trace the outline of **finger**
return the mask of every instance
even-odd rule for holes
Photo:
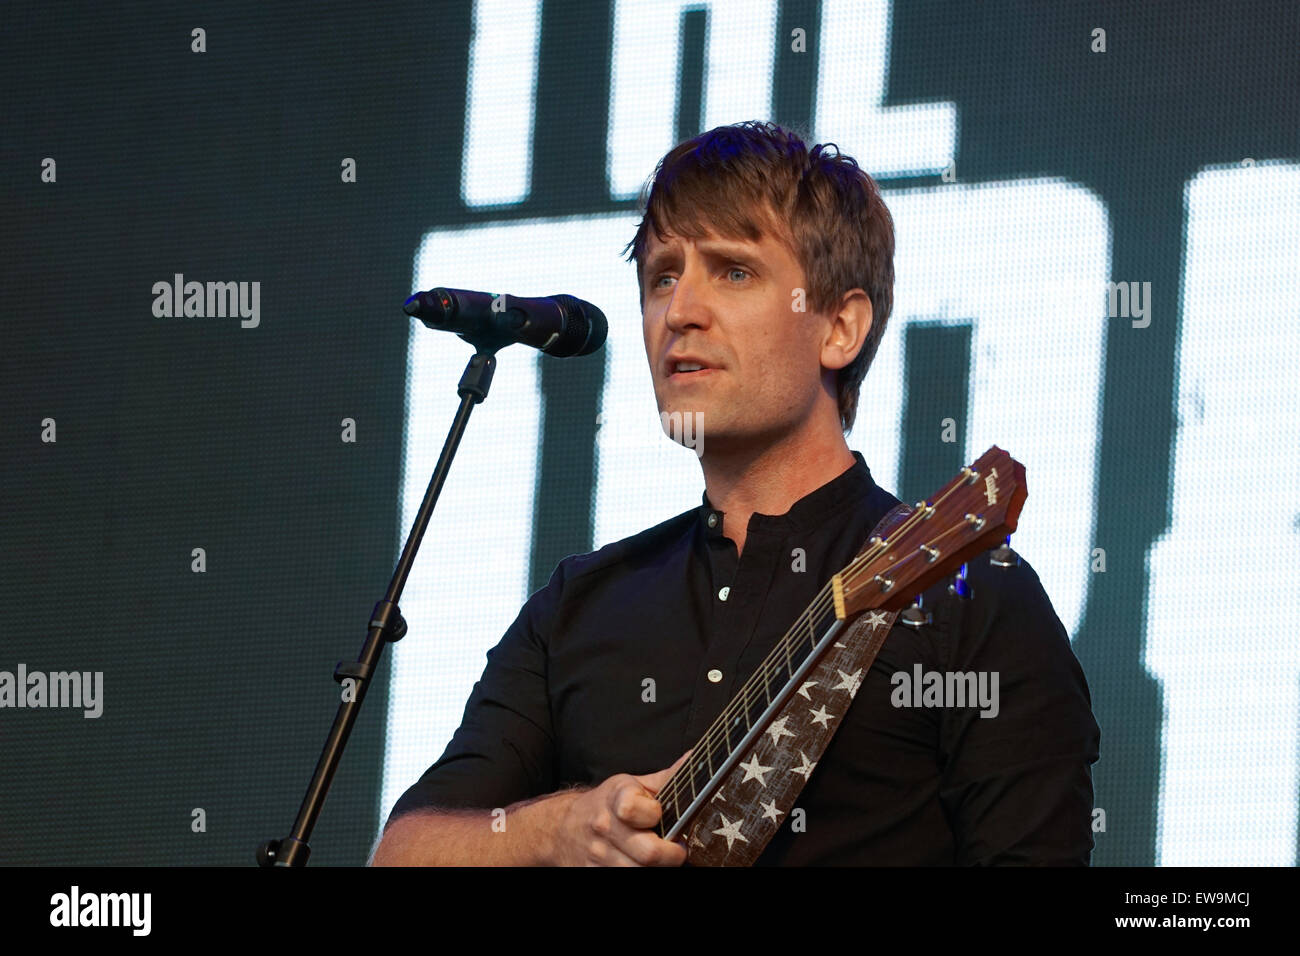
[[[681,866],[687,858],[686,848],[677,843],[664,840],[651,831],[631,831],[629,836],[619,844],[620,851],[635,861],[637,865],[650,866]]]
[[[669,767],[655,773],[634,777],[638,782],[653,794],[657,794],[682,764],[689,756],[692,751],[688,750]]]
[[[594,840],[588,851],[589,865],[602,866],[621,866],[626,867],[642,865],[625,850],[634,835],[646,833],[645,831],[632,829],[615,818],[611,823],[610,832]]]
[[[662,809],[657,800],[638,784],[630,783],[615,790],[611,798],[611,810],[615,818],[631,828],[644,829],[651,827],[658,823],[662,815]]]

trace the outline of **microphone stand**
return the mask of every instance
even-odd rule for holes
[[[289,837],[264,842],[257,848],[256,857],[259,866],[305,866],[311,851],[308,843],[385,644],[402,639],[408,629],[397,604],[474,405],[485,401],[496,365],[495,352],[515,340],[500,326],[459,335],[477,349],[460,378],[457,391],[461,401],[424,497],[383,599],[374,606],[369,623],[369,632],[356,662],[340,662],[333,672],[336,683],[352,680],[351,694],[345,692]]]

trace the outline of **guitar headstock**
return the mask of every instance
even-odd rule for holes
[[[898,610],[909,604],[915,595],[956,570],[971,557],[999,543],[1014,530],[1027,493],[1024,467],[995,445],[924,502],[918,502],[913,512],[883,539],[873,537],[850,565],[832,579],[837,618],[845,619],[869,609]]]

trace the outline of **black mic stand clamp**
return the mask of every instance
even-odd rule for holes
[[[495,328],[459,335],[477,349],[462,375],[457,389],[461,402],[384,598],[373,607],[368,632],[358,660],[338,663],[333,675],[336,682],[353,681],[343,697],[289,837],[266,841],[256,849],[256,862],[262,866],[305,866],[311,851],[308,843],[368,687],[381,658],[384,644],[402,639],[408,629],[397,604],[474,405],[486,400],[496,365],[495,351],[514,341],[505,329]]]

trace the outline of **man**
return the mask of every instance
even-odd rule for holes
[[[495,647],[444,756],[397,801],[372,863],[681,865],[687,856],[683,843],[659,838],[656,792],[829,577],[847,565],[897,499],[875,485],[863,458],[844,441],[855,419],[859,387],[885,329],[892,304],[894,226],[873,181],[851,160],[766,123],[715,128],[676,147],[659,164],[630,253],[638,268],[646,349],[660,413],[696,415],[703,429],[703,506],[590,554],[566,557]],[[1090,860],[1091,764],[1098,756],[1099,737],[1084,676],[1046,596],[1029,566],[993,567],[984,554],[970,563],[970,597],[949,595],[944,584],[925,593],[931,624],[893,629],[798,799],[799,826],[784,825],[757,861],[761,864],[1083,864]],[[920,664],[925,672],[980,672],[1000,677],[996,715],[970,707],[896,707],[892,676]]]

